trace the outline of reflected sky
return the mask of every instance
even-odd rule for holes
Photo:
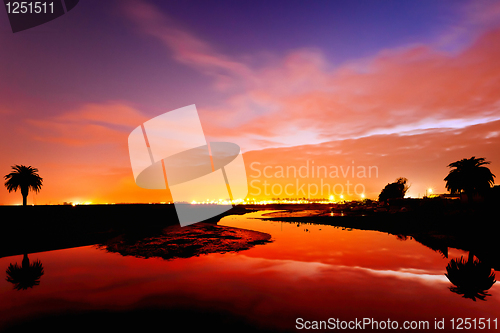
[[[236,253],[212,254],[184,259],[166,260],[155,258],[144,259],[107,252],[94,246],[31,254],[29,259],[42,261],[45,273],[39,285],[27,290],[17,291],[4,279],[0,280],[0,326],[38,316],[45,316],[64,311],[112,310],[126,311],[150,307],[168,309],[184,306],[204,310],[215,309],[238,316],[271,329],[294,330],[296,317],[312,320],[326,320],[331,317],[344,320],[367,317],[383,320],[428,320],[433,322],[435,318],[493,318],[500,313],[500,289],[496,283],[488,292],[492,295],[485,301],[473,302],[449,291],[451,284],[444,275],[446,266],[450,259],[467,254],[462,251],[450,249],[448,259],[411,239],[403,241],[392,235],[371,231],[348,230],[328,226],[253,220],[261,213],[252,213],[244,216],[229,216],[222,219],[219,225],[255,230],[271,234],[273,242]],[[0,266],[4,270],[12,263],[21,262],[22,256],[0,258]]]

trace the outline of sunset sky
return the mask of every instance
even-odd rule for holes
[[[134,182],[127,144],[129,133],[144,121],[169,111],[195,103],[207,141],[228,141],[238,144],[243,152],[249,182],[287,185],[298,181],[302,184],[362,184],[365,197],[376,199],[382,188],[399,177],[407,177],[411,185],[408,196],[423,196],[429,187],[436,193],[443,193],[449,163],[463,158],[484,157],[491,162],[490,170],[500,177],[500,1],[187,1],[82,0],[73,10],[56,20],[22,32],[12,33],[5,10],[0,15],[0,175],[9,174],[11,165],[22,164],[37,167],[45,182],[41,192],[28,198],[28,204],[56,204],[64,202],[162,202],[171,199],[166,191],[141,189]],[[262,170],[268,166],[268,175],[282,168],[312,165],[335,168],[376,166],[377,174],[366,178],[339,173],[339,177],[264,177]],[[0,204],[18,204],[22,202],[21,193],[9,193],[4,187],[0,192]],[[288,195],[257,195],[251,188],[249,198],[284,197]],[[310,197],[328,197],[330,193],[318,194]],[[354,193],[346,199],[360,199]],[[305,196],[295,191],[293,196]]]

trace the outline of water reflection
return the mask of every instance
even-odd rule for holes
[[[477,299],[486,300],[486,297],[492,295],[487,291],[496,283],[494,270],[498,265],[499,259],[489,246],[485,246],[485,242],[476,242],[471,245],[467,238],[432,232],[427,232],[425,229],[420,231],[416,230],[410,233],[394,233],[397,239],[401,241],[413,240],[438,253],[444,258],[448,258],[450,249],[454,248],[458,249],[469,248],[474,249],[469,254],[468,261],[462,257],[451,260],[447,266],[445,275],[454,286],[448,288],[453,292],[473,301]],[[310,211],[303,211],[301,215],[288,214],[285,212],[266,214],[262,215],[264,219],[278,221],[282,223],[297,223],[297,227],[304,225],[329,225],[321,222],[329,222],[328,220],[316,219],[313,218],[323,215]],[[293,217],[313,217],[305,222],[294,222]],[[343,230],[351,231],[354,228],[340,227]],[[288,218],[282,222],[277,218]],[[477,253],[476,257],[471,253]],[[369,226],[368,229],[373,227]]]
[[[124,236],[102,243],[99,250],[92,246],[37,253],[47,271],[40,286],[29,292],[16,292],[8,281],[0,280],[0,331],[9,326],[18,331],[27,331],[31,328],[50,326],[52,330],[65,330],[76,322],[89,330],[142,330],[177,327],[182,327],[189,332],[214,330],[236,332],[295,331],[295,318],[310,320],[369,318],[377,320],[428,320],[432,323],[435,318],[494,317],[500,310],[500,285],[492,285],[488,302],[472,302],[448,291],[451,283],[443,273],[449,261],[438,253],[440,248],[454,258],[468,254],[451,246],[445,249],[430,241],[424,246],[411,236],[403,234],[399,237],[386,233],[298,222],[262,221],[262,211],[242,216],[227,216],[217,225],[206,226],[206,230],[183,227],[184,236],[169,228],[160,233],[152,230],[139,234],[131,228]],[[244,245],[250,239],[238,234],[244,229],[271,235],[273,241],[261,246]],[[14,259],[10,257],[0,258],[0,268],[22,259],[21,255]],[[477,249],[472,253],[492,267],[495,263]],[[235,251],[242,244],[246,251]],[[209,243],[217,244],[212,248],[205,246]]]
[[[40,279],[44,274],[44,270],[43,266],[39,260],[37,260],[31,263],[28,257],[28,254],[24,254],[21,266],[18,265],[17,262],[14,264],[10,263],[6,271],[7,278],[6,280],[14,285],[14,289],[19,290],[25,290],[31,288],[40,284]]]
[[[491,288],[496,281],[494,272],[490,266],[475,258],[471,251],[469,251],[469,256],[466,262],[463,256],[459,258],[450,261],[446,268],[447,273],[444,273],[455,287],[450,287],[451,291],[464,297],[476,301],[476,299],[485,300],[486,296],[490,296],[492,295],[486,292]]]

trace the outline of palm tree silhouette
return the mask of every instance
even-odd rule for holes
[[[41,188],[43,179],[38,175],[38,169],[28,166],[20,165],[16,165],[11,167],[14,171],[4,177],[6,181],[5,185],[9,192],[16,191],[16,193],[19,188],[23,197],[23,206],[27,206],[27,197],[30,189],[35,192],[38,192]]]
[[[474,256],[469,250],[469,256],[467,261],[462,257],[459,259],[452,259],[446,268],[447,272],[445,275],[456,287],[450,287],[451,291],[471,300],[476,301],[476,298],[484,301],[486,296],[492,296],[486,292],[496,283],[495,274],[490,267],[479,260],[474,258]]]
[[[485,158],[475,158],[474,156],[468,159],[463,159],[449,164],[448,167],[453,168],[444,180],[446,181],[446,187],[450,192],[452,194],[458,194],[463,191],[467,196],[470,203],[474,194],[484,194],[494,183],[494,176],[488,168],[482,165],[490,164],[490,162],[485,160]]]
[[[34,286],[39,285],[41,276],[45,273],[42,265],[40,261],[38,260],[30,264],[28,254],[24,254],[21,267],[17,264],[10,264],[6,271],[7,277],[7,281],[14,284],[14,289],[19,290],[25,290]]]

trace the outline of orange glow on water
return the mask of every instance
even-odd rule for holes
[[[397,320],[430,320],[434,318],[479,317],[491,316],[500,310],[500,288],[495,284],[489,291],[492,295],[487,302],[472,302],[450,292],[448,288],[451,284],[443,274],[449,260],[413,240],[400,241],[394,236],[372,231],[346,230],[329,226],[274,222],[254,220],[261,213],[254,213],[244,216],[227,216],[219,224],[271,233],[273,242],[236,253],[216,254],[167,261],[159,258],[142,259],[98,250],[91,246],[29,255],[32,260],[39,259],[46,270],[40,284],[25,294],[11,289],[12,285],[4,280],[0,281],[1,304],[0,313],[4,318],[23,320],[37,314],[56,313],[65,310],[69,303],[75,312],[87,309],[120,311],[145,306],[165,308],[180,306],[220,310],[245,317],[266,327],[290,329],[297,317],[325,320],[332,316],[344,319],[364,317]],[[0,266],[4,267],[13,262],[20,262],[21,257],[0,258]],[[450,259],[464,255],[462,251],[449,249]]]

